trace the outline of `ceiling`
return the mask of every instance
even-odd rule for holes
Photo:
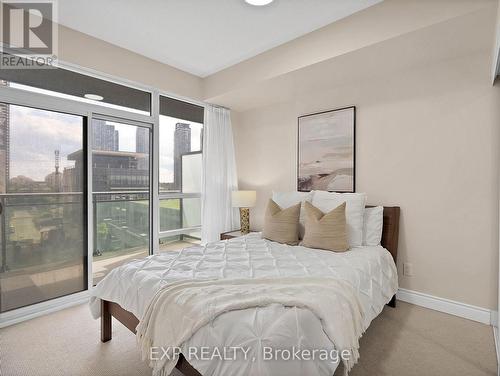
[[[280,103],[307,103],[308,99],[319,97],[314,93],[320,93],[329,100],[336,97],[341,103],[351,104],[349,97],[361,87],[370,91],[366,98],[368,102],[373,99],[382,100],[377,88],[395,81],[406,82],[414,89],[411,94],[416,97],[430,94],[425,87],[425,83],[412,82],[412,77],[421,77],[414,72],[422,72],[427,75],[437,74],[434,78],[435,82],[450,80],[448,75],[443,75],[443,65],[451,66],[465,56],[470,58],[469,69],[484,77],[483,73],[488,67],[472,65],[477,64],[477,56],[489,55],[493,44],[493,31],[495,27],[495,13],[491,11],[491,6],[479,11],[464,15],[388,39],[324,61],[265,80],[256,81],[237,89],[229,91],[217,97],[210,98],[210,102],[230,108],[235,111],[240,112]],[[469,82],[459,80],[457,84],[466,88]],[[384,94],[398,96],[397,92],[389,93],[385,90]],[[444,83],[441,90],[446,91],[448,87]],[[480,64],[488,60],[480,57]],[[457,73],[450,69],[450,75]],[[432,95],[437,95],[435,90]]]
[[[247,4],[242,0],[147,0],[65,0],[59,1],[58,13],[59,23],[76,30],[201,77],[205,77],[279,45],[287,42],[382,1],[383,0],[276,0],[270,5],[262,7],[254,7]]]

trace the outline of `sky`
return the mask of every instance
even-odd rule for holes
[[[82,148],[83,134],[83,117],[19,106],[10,105],[10,178],[23,175],[37,181],[43,181],[46,176],[55,170],[55,150],[60,150],[60,172],[66,167],[74,166],[74,162],[67,160],[67,155]]]
[[[83,120],[81,116],[71,115],[19,106],[10,105],[10,177],[24,175],[36,181],[43,181],[48,174],[54,171],[55,160],[54,151],[60,150],[60,172],[66,167],[74,166],[74,162],[67,160],[67,155],[82,148]],[[160,116],[160,183],[173,182],[173,145],[175,124],[180,122],[189,123],[183,120],[165,116]],[[119,143],[121,151],[136,151],[136,127],[131,125],[110,122],[119,132]],[[203,125],[198,123],[191,123],[191,142],[192,150],[200,150],[200,133]]]
[[[160,116],[160,174],[159,178],[161,183],[173,182],[173,161],[175,125],[178,123],[186,123],[190,124],[191,132],[191,150],[196,151],[200,150],[200,134],[203,127],[202,123],[195,123],[171,117],[164,116]]]

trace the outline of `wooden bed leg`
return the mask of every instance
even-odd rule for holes
[[[393,308],[396,308],[396,296],[395,294],[387,305]]]
[[[101,300],[101,342],[107,342],[111,340],[112,338],[112,318],[111,314],[109,310],[109,302],[104,300]]]

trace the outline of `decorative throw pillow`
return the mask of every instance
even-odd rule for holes
[[[312,248],[317,248],[339,252],[347,251],[349,247],[347,232],[346,217],[345,211],[347,206],[345,202],[340,205],[326,214],[308,202],[304,204],[306,215],[305,234],[301,245]]]
[[[283,209],[270,198],[265,215],[263,232],[262,233],[264,238],[277,242],[292,245],[298,245],[298,228],[301,203],[297,204],[285,209]]]
[[[364,212],[366,199],[366,195],[363,193],[340,193],[321,191],[314,191],[313,195],[312,204],[322,211],[326,213],[337,207],[344,202],[346,203],[346,218],[348,238],[350,247],[362,246],[363,232]]]
[[[287,208],[298,203],[307,201],[311,202],[312,200],[313,192],[299,192],[295,191],[287,192],[279,192],[273,191],[272,200],[278,205],[283,208]],[[303,239],[305,228],[305,216],[304,207],[302,203],[299,220],[299,239]]]

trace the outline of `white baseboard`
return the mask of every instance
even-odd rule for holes
[[[438,297],[415,291],[400,288],[397,293],[397,299],[406,302],[445,313],[457,316],[482,323],[489,325],[497,325],[497,312],[488,309],[467,304],[443,298]]]
[[[498,324],[498,312],[496,311],[483,308],[415,291],[400,288],[397,293],[397,299],[409,303],[453,315],[468,319],[496,327]],[[0,328],[15,324],[30,319],[51,313],[56,311],[87,302],[89,297],[88,291],[41,303],[13,311],[0,314]],[[498,331],[495,327],[495,340],[498,340]],[[500,354],[499,347],[498,345],[496,353]]]
[[[492,310],[491,311],[491,325],[495,327],[498,327],[498,311]]]

